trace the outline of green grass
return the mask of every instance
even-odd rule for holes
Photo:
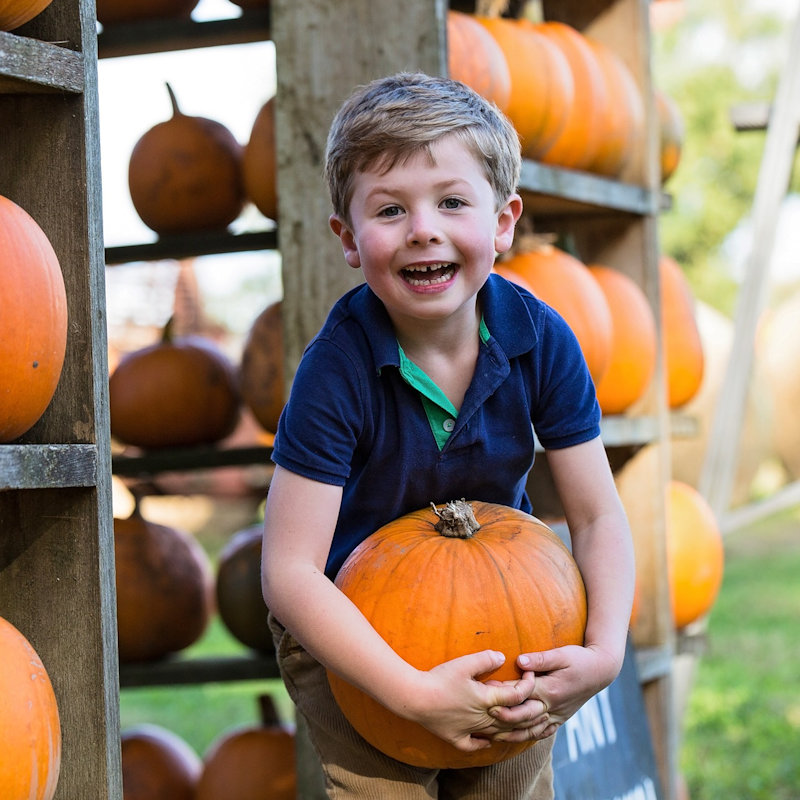
[[[709,620],[708,645],[699,662],[684,723],[681,763],[692,800],[797,800],[800,796],[800,601],[800,508],[726,537],[726,565],[722,588]]]

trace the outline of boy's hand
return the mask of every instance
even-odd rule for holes
[[[420,702],[418,708],[407,708],[400,711],[458,749],[467,752],[488,748],[491,744],[490,739],[503,732],[511,732],[516,726],[516,722],[495,718],[489,710],[499,707],[512,707],[529,700],[534,688],[534,673],[527,673],[517,681],[483,683],[479,677],[497,669],[505,660],[504,654],[494,651],[484,651],[451,660],[419,674],[422,681],[417,698]]]
[[[499,707],[491,710],[495,719],[512,726],[514,730],[497,732],[492,738],[498,741],[521,742],[530,739],[540,739],[550,736],[590,698],[611,683],[618,673],[619,665],[607,654],[597,648],[576,646],[567,646],[547,651],[519,655],[517,662],[522,669],[532,671],[535,675],[534,689],[529,699],[513,707]]]

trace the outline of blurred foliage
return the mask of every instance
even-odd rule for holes
[[[694,0],[684,3],[685,13],[681,20],[667,29],[654,31],[653,67],[655,84],[673,98],[682,112],[685,125],[685,139],[681,162],[664,189],[674,198],[672,208],[662,216],[660,226],[661,248],[683,266],[697,297],[729,315],[734,311],[738,288],[722,248],[725,238],[750,214],[766,137],[763,131],[736,132],[729,115],[733,106],[753,102],[771,102],[786,55],[792,21],[759,3],[736,0]],[[800,189],[800,179],[794,174],[790,190]]]

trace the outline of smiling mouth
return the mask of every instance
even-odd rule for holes
[[[452,263],[441,263],[402,269],[402,274],[405,281],[414,286],[424,286],[440,284],[446,282],[452,278],[456,270],[456,265]]]

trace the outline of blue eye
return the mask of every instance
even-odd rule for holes
[[[399,215],[402,213],[402,209],[398,206],[389,206],[380,210],[379,215],[385,217],[394,217]]]
[[[443,200],[442,205],[445,209],[454,210],[460,208],[463,204],[461,200],[454,197],[450,197]]]

